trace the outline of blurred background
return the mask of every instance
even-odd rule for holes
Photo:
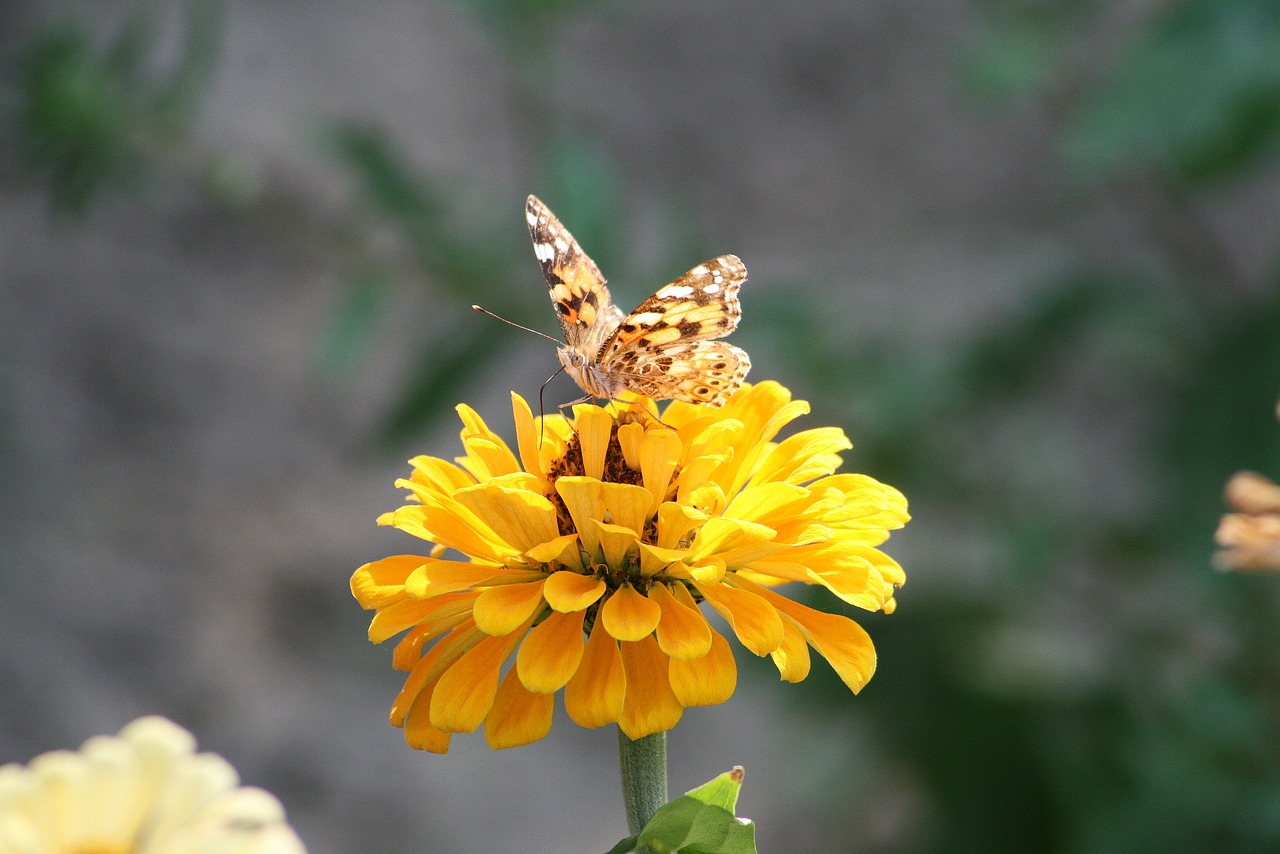
[[[511,439],[510,389],[531,398],[558,363],[549,344],[470,312],[473,302],[555,335],[557,331],[522,217],[527,193],[544,198],[600,265],[624,309],[706,257],[736,252],[751,270],[737,343],[752,354],[754,379],[777,378],[814,407],[801,426],[843,425],[857,446],[844,465],[901,487],[915,519],[886,546],[909,572],[896,615],[858,615],[880,650],[879,673],[855,699],[821,662],[802,686],[779,685],[772,665],[738,649],[742,685],[727,705],[690,711],[670,739],[673,794],[740,763],[748,770],[740,812],[758,820],[761,851],[956,852],[1260,851],[1280,847],[1280,578],[1218,573],[1209,565],[1224,480],[1239,468],[1280,476],[1280,270],[1280,9],[1273,0],[922,0],[918,2],[597,2],[593,0],[195,0],[185,3],[85,1],[0,4],[0,761],[20,761],[154,712],[172,717],[281,799],[312,852],[604,851],[624,834],[613,730],[580,731],[560,711],[550,739],[500,754],[463,735],[446,757],[411,752],[385,718],[401,682],[346,587],[358,564],[417,546],[373,519],[402,501],[393,484],[412,454],[457,454],[456,402],[466,400]],[[577,396],[557,379],[548,405]]]

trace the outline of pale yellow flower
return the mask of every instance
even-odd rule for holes
[[[38,756],[25,766],[13,764],[0,767],[0,851],[4,854],[306,854],[303,845],[286,821],[282,807],[274,796],[258,788],[239,787],[236,771],[220,756],[194,753],[195,741],[190,733],[162,717],[144,717],[123,728],[118,736],[97,736],[87,740],[79,751],[55,751]]]

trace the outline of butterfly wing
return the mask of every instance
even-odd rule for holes
[[[615,330],[624,315],[612,301],[603,276],[569,232],[540,200],[531,195],[526,202],[526,218],[536,257],[540,262],[566,343],[572,348],[593,356],[608,335]]]
[[[619,354],[613,367],[627,389],[654,399],[673,399],[718,407],[741,386],[750,368],[749,356],[739,348],[722,341],[696,341],[671,343],[654,352],[630,347]]]
[[[735,255],[724,255],[700,264],[659,290],[620,322],[600,354],[600,361],[607,366],[621,352],[631,348],[655,349],[678,342],[691,342],[725,337],[737,327],[742,314],[738,293],[747,276],[745,265]]]
[[[718,340],[736,329],[742,315],[738,293],[747,276],[745,265],[734,255],[725,255],[700,264],[658,291],[619,323],[600,351],[599,361],[604,371],[619,376],[628,389],[653,398],[673,398],[689,402],[719,405],[742,384],[751,364],[745,351]]]

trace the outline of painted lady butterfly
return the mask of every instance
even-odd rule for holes
[[[751,365],[746,352],[719,340],[733,331],[742,317],[738,292],[748,273],[738,257],[726,254],[698,265],[658,291],[625,317],[612,301],[601,272],[550,210],[533,195],[526,203],[526,217],[536,255],[541,264],[566,344],[557,351],[565,370],[589,396],[613,400],[625,389],[655,399],[672,399],[718,407],[741,385]]]

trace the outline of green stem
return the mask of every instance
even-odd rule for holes
[[[619,729],[618,734],[623,795],[630,835],[638,835],[657,810],[667,802],[666,749],[666,732],[658,732],[633,741]]]

